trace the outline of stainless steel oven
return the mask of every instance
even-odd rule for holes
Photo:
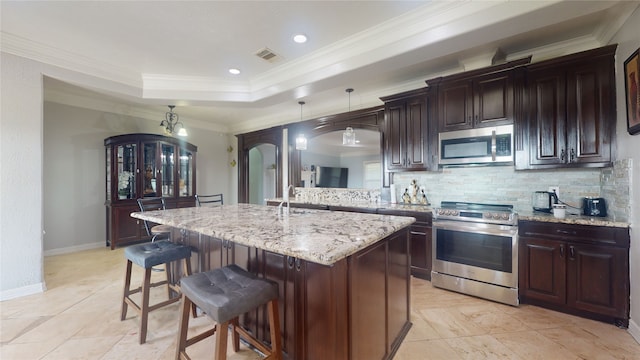
[[[441,207],[433,210],[433,247],[432,284],[435,286],[492,300],[515,306],[519,305],[518,296],[518,243],[517,216],[510,205],[500,205],[454,202],[442,202]]]

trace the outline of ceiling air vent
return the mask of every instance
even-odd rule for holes
[[[265,48],[259,50],[254,54],[257,56],[267,61],[272,62],[276,61],[278,59],[278,55],[276,54],[271,50],[265,47]]]

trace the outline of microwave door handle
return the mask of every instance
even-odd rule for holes
[[[491,144],[491,151],[492,161],[496,161],[496,131],[494,130],[492,131]]]

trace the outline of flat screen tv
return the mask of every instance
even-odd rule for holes
[[[329,167],[321,166],[316,166],[316,187],[333,188],[346,188],[348,184],[348,168]]]

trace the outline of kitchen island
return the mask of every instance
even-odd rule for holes
[[[291,209],[289,213],[278,215],[275,207],[243,204],[209,208],[185,208],[132,214],[133,217],[174,227],[173,240],[191,245],[197,252],[195,268],[201,271],[233,263],[261,276],[278,282],[280,295],[280,315],[285,359],[391,359],[411,326],[409,319],[410,260],[409,249],[409,226],[416,220],[411,217],[339,212],[305,209]],[[268,342],[268,327],[265,310],[261,308],[242,317],[241,324],[263,341]]]

